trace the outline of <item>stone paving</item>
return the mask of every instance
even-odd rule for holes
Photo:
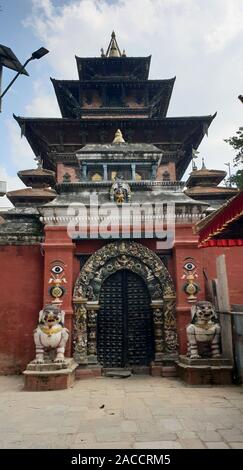
[[[188,387],[175,378],[161,378],[146,376],[133,376],[125,379],[95,378],[76,381],[72,389],[62,391],[44,392],[23,392],[23,378],[13,377],[0,377],[0,448],[54,448],[93,449],[112,448],[121,449],[125,448],[142,449],[197,449],[208,448],[212,449],[243,448],[243,386],[226,386]]]

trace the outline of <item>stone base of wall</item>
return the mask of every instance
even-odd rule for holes
[[[178,361],[176,363],[177,372],[179,377],[185,382],[189,385],[227,385],[232,384],[232,375],[233,367],[230,360],[221,358],[219,359],[190,359],[185,356],[180,356]]]
[[[27,391],[46,391],[59,390],[66,389],[73,386],[75,379],[75,371],[78,366],[72,358],[70,359],[65,359],[65,363],[62,367],[59,363],[55,370],[55,364],[51,363],[52,364],[34,364],[31,362],[23,373],[25,382],[24,385],[24,389]]]
[[[102,375],[102,371],[101,367],[82,367],[80,366],[76,369],[75,374],[75,378],[78,380],[82,379],[95,377],[99,377]]]
[[[162,377],[176,377],[178,375],[177,370],[175,365],[170,365],[172,366],[163,366],[162,369]]]

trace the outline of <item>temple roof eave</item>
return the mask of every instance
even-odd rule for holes
[[[103,80],[84,81],[72,80],[59,80],[50,78],[53,85],[59,107],[63,117],[76,118],[77,116],[82,114],[83,109],[81,105],[74,96],[74,90],[71,94],[71,89],[76,90],[76,94],[80,95],[80,88],[87,88],[102,87],[103,84],[109,84],[109,86],[116,86],[121,83],[121,80],[115,80],[111,81]],[[149,94],[154,90],[154,96],[150,100],[147,107],[151,108],[150,115],[157,117],[165,117],[167,113],[176,77],[168,79],[154,80],[138,80],[134,81],[130,80],[122,80],[123,85],[137,87],[146,87],[146,89],[150,90]],[[87,111],[92,112],[97,108],[93,109],[88,108]],[[102,108],[99,112],[103,113],[104,109]],[[124,108],[124,114],[128,109]]]
[[[189,197],[181,191],[180,192],[172,191],[164,191],[162,189],[159,191],[137,191],[132,194],[132,202],[128,204],[128,208],[134,204],[145,204],[172,203],[181,206],[194,206],[199,205],[206,208],[209,204],[204,201],[198,201]],[[84,188],[81,192],[62,193],[57,195],[56,198],[38,208],[39,212],[42,214],[48,209],[64,208],[68,209],[69,205],[74,203],[84,205],[88,208],[90,207],[90,195],[93,193],[88,191]],[[104,203],[108,204],[110,202],[112,208],[115,204],[110,199],[110,193],[107,189],[99,192],[99,205]]]
[[[38,122],[55,123],[66,122],[71,123],[75,123],[78,121],[75,119],[56,117],[47,118],[41,117],[30,117],[18,116],[13,114],[14,119],[18,122],[19,125],[29,122],[33,122],[38,123]],[[149,119],[146,121],[152,121],[156,122],[161,121],[174,122],[195,120],[196,121],[201,120],[206,121],[210,124],[215,117],[216,117],[217,113],[216,113],[212,115],[192,116],[179,116],[175,117],[157,118]],[[126,122],[132,118],[122,118],[122,121]],[[136,122],[136,118],[131,120]],[[139,122],[142,121],[138,118]],[[89,118],[87,121],[90,122]],[[105,119],[102,121],[105,122]]]
[[[122,61],[123,64],[133,64],[131,63],[137,64],[140,62],[143,67],[140,70],[140,74],[143,74],[144,79],[148,79],[149,74],[151,59],[151,55],[143,57],[135,57],[131,56],[127,57],[89,57],[80,57],[75,55],[76,62],[79,78],[82,79],[85,72],[85,65],[88,64],[100,65],[118,62]]]
[[[100,130],[106,130],[110,132],[112,127],[114,128],[113,132],[119,128],[126,129],[126,127],[135,130],[142,130],[144,126],[148,129],[161,129],[166,135],[169,131],[167,129],[173,128],[174,138],[170,145],[177,143],[176,132],[181,132],[181,126],[185,126],[185,132],[183,129],[183,140],[179,140],[178,143],[183,149],[185,155],[178,160],[176,164],[177,174],[177,180],[181,179],[192,158],[192,148],[197,149],[211,123],[216,116],[216,112],[215,115],[157,118],[150,118],[146,119],[132,118],[101,119],[82,119],[82,120],[66,118],[29,118],[13,115],[35,154],[43,159],[45,168],[54,169],[55,165],[50,161],[49,154],[52,145],[61,145],[58,140],[51,142],[47,132],[48,127],[50,127],[52,136],[56,136],[58,129],[60,133],[66,129],[69,131],[73,127],[73,131],[77,137],[78,142],[73,142],[74,152],[84,145],[81,138],[81,130],[85,132],[88,128],[96,130],[98,125]],[[161,144],[165,141],[158,142],[151,140],[156,145]],[[69,151],[67,142],[67,151]],[[55,127],[56,131],[52,128]]]

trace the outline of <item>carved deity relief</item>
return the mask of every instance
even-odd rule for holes
[[[116,177],[116,181],[112,184],[110,191],[110,198],[112,202],[116,202],[118,205],[126,202],[130,202],[131,198],[131,191],[130,187],[126,182],[122,181],[122,177]]]
[[[87,349],[87,318],[86,299],[83,299],[83,301],[74,303],[74,340],[73,338],[74,345],[74,358],[77,362],[82,363],[86,363]]]

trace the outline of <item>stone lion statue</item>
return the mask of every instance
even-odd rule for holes
[[[188,325],[186,330],[188,342],[188,351],[187,355],[192,359],[207,357],[217,358],[220,357],[220,338],[221,328],[215,311],[211,303],[207,301],[199,301],[191,307],[192,319],[191,324]]]
[[[34,361],[36,363],[44,363],[44,353],[54,350],[56,351],[54,362],[56,363],[60,363],[64,362],[64,356],[66,344],[68,340],[69,335],[69,331],[64,327],[64,322],[65,312],[61,309],[59,305],[51,304],[47,304],[39,313],[39,322],[37,327],[34,331],[34,339],[36,350],[36,357]]]

